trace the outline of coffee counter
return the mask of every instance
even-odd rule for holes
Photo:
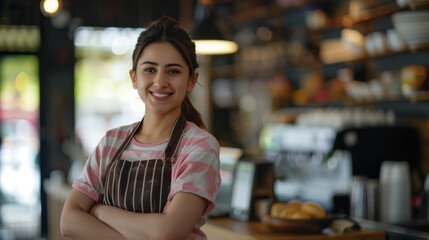
[[[364,228],[358,231],[339,234],[303,234],[279,232],[271,230],[268,226],[261,222],[257,221],[253,221],[245,222],[236,220],[229,218],[209,218],[206,224],[201,228],[206,234],[209,240],[293,240],[328,240],[332,239],[339,240],[385,240],[385,232],[383,231],[367,229]]]
[[[385,240],[385,232],[381,230],[373,230],[365,229],[358,231],[341,234],[330,235],[322,234],[293,234],[274,232],[266,225],[264,223],[256,221],[244,222],[227,218],[209,218],[202,229],[207,235],[209,240],[293,240],[328,240],[332,239],[337,240]],[[61,212],[64,202],[72,187],[65,185],[51,184],[49,180],[45,180],[44,184],[48,197],[49,231],[48,235],[50,240],[61,240],[66,238],[62,237],[59,231],[59,221]]]

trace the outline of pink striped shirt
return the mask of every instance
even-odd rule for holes
[[[220,166],[219,159],[219,145],[216,139],[206,131],[201,129],[191,122],[187,122],[187,126],[184,134],[180,142],[176,155],[176,160],[173,165],[172,174],[171,190],[168,197],[166,209],[176,193],[181,192],[187,192],[195,194],[207,200],[208,203],[204,212],[187,239],[206,239],[206,235],[200,230],[201,226],[205,224],[207,218],[207,214],[214,208],[215,200],[221,181],[219,171]],[[99,143],[93,152],[89,157],[83,170],[79,178],[73,183],[73,187],[85,194],[96,202],[101,202],[104,189],[104,178],[109,164],[118,148],[133,129],[137,123],[120,127],[108,131]],[[125,159],[129,161],[138,161],[163,158],[168,139],[156,143],[148,144],[143,144],[138,142],[133,138],[130,143],[118,159]]]

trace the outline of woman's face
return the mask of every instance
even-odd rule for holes
[[[133,84],[133,88],[137,89],[140,98],[144,101],[146,108],[146,114],[151,111],[158,114],[179,113],[181,109],[181,104],[187,93],[191,92],[195,85],[197,76],[190,78],[190,71],[188,66],[180,53],[169,43],[151,43],[144,49],[140,58],[137,63],[136,71],[131,70],[130,74]]]

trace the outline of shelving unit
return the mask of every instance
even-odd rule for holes
[[[362,11],[357,14],[348,14],[338,17],[329,18],[326,26],[320,29],[313,30],[308,28],[298,27],[302,31],[307,32],[310,38],[317,39],[321,39],[321,34],[326,31],[350,27],[354,27],[362,25],[371,25],[373,21],[388,17],[392,14],[401,11],[419,8],[422,9],[429,7],[429,3],[415,4],[413,6],[401,7],[395,2],[385,4],[366,10]],[[317,62],[307,66],[297,66],[285,65],[281,70],[278,66],[267,70],[243,68],[243,63],[219,66],[214,67],[212,76],[214,79],[219,78],[233,78],[239,76],[246,76],[258,74],[268,75],[277,73],[291,69],[300,70],[304,71],[314,69],[320,69],[326,66],[330,66],[341,63],[347,64],[362,63],[367,63],[378,59],[412,52],[409,50],[403,50],[398,52],[388,51],[382,54],[371,56],[365,53],[363,56],[344,61],[335,61],[328,63]],[[285,14],[289,11],[300,9],[311,3],[323,3],[329,1],[302,1],[296,2],[288,6],[280,6],[273,4],[256,7],[234,14],[228,20],[232,26],[239,28],[240,25],[251,22],[258,21],[269,18],[276,18]],[[315,45],[318,46],[320,43],[316,41]],[[419,51],[426,51],[429,49],[423,49]],[[292,27],[293,30],[297,29]]]
[[[290,17],[299,14],[305,14],[308,4],[322,4],[334,1],[309,1],[296,3],[288,6],[281,6],[274,4],[254,6],[248,9],[242,9],[224,20],[237,32],[243,29],[252,29],[256,32],[257,26],[268,26],[273,28],[273,41],[260,40],[252,44],[241,46],[239,51],[235,56],[235,63],[215,65],[212,69],[211,80],[228,80],[233,84],[248,82],[248,89],[256,88],[251,86],[254,82],[261,88],[269,89],[272,81],[279,76],[285,76],[295,91],[301,89],[305,83],[307,76],[313,73],[322,74],[324,83],[323,90],[327,91],[329,83],[336,78],[339,69],[350,68],[361,74],[354,80],[365,82],[378,77],[378,74],[384,71],[400,71],[402,66],[410,64],[419,64],[429,66],[427,60],[429,53],[428,49],[393,51],[386,51],[382,54],[371,56],[366,53],[360,57],[328,63],[324,63],[320,57],[320,44],[323,40],[333,38],[340,38],[342,29],[347,28],[356,29],[365,35],[375,31],[385,31],[393,27],[390,16],[397,12],[418,9],[429,9],[429,3],[417,6],[400,7],[393,0],[360,12],[356,14],[337,14],[345,10],[336,11],[337,16],[328,16],[325,26],[315,29],[306,26],[305,16],[296,16],[300,22],[290,21]],[[342,100],[310,101],[303,105],[299,105],[293,102],[291,92],[287,98],[273,101],[284,101],[282,107],[307,107],[322,108],[335,106],[392,109],[396,112],[405,108],[404,114],[419,116],[429,116],[429,114],[425,114],[425,108],[429,106],[429,89],[407,98],[403,96],[378,100],[355,101],[346,96]],[[231,106],[214,106],[214,116],[226,113],[243,118],[240,108],[241,100],[237,99]],[[295,46],[297,42],[305,46],[305,61],[291,59],[296,55],[288,55],[290,51],[296,51]],[[269,48],[276,43],[284,43],[286,47],[268,56],[258,56],[259,51],[273,51]],[[286,55],[278,55],[282,59],[268,58],[277,55],[281,51],[286,51]],[[234,97],[238,96],[244,92],[234,92]],[[252,116],[262,118],[263,113]],[[254,52],[247,58],[249,50]],[[284,34],[281,36],[274,36],[274,34]],[[344,5],[344,1],[336,1]],[[223,119],[220,115],[216,119]],[[267,66],[268,61],[273,63]],[[272,105],[274,112],[276,106]]]
[[[360,12],[357,17],[349,14],[347,15],[331,19],[329,26],[331,28],[347,27],[368,22],[376,19],[388,16],[394,13],[399,11],[409,9],[405,7],[400,7],[395,3],[388,3],[390,4],[380,6]]]

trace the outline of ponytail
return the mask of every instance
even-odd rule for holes
[[[201,115],[195,108],[191,102],[189,97],[187,94],[181,105],[181,111],[187,121],[193,122],[195,124],[199,127],[205,130],[207,130],[207,129],[203,120],[202,119]]]

